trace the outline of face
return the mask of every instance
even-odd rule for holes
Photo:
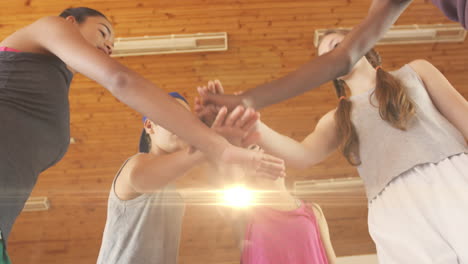
[[[149,120],[145,121],[145,126],[146,132],[150,135],[152,144],[152,148],[156,147],[168,153],[173,153],[189,146],[177,136],[171,132]],[[176,99],[179,103],[183,105],[189,112],[190,110],[188,104],[181,100]]]
[[[344,39],[344,35],[342,34],[336,33],[332,33],[323,37],[318,48],[318,55],[320,56],[331,51],[332,50],[337,47],[340,42]]]
[[[80,24],[77,23],[74,17],[70,16],[65,19],[76,24],[84,38],[92,45],[107,55],[112,54],[114,43],[114,32],[112,26],[108,20],[103,17],[99,16],[93,16],[87,17],[85,21]]]
[[[323,38],[319,45],[318,50],[318,55],[320,56],[329,52],[336,48],[343,40],[345,37],[345,35],[340,33],[332,33],[323,37]],[[362,57],[356,64],[351,71],[347,75],[339,77],[339,79],[344,80],[348,79],[354,72],[357,68],[361,67],[363,63],[367,63],[366,57]]]

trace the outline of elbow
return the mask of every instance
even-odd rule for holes
[[[131,81],[131,77],[129,72],[124,70],[119,70],[113,73],[112,73],[108,79],[108,84],[107,82],[106,87],[116,98],[120,99],[124,96],[125,92],[129,90],[128,88],[130,85]]]
[[[286,161],[286,165],[291,168],[299,170],[304,170],[308,169],[324,160],[325,158],[321,155],[318,154],[312,150],[308,149],[304,150],[300,156],[300,158],[294,160],[290,160]]]

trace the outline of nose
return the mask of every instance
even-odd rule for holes
[[[109,41],[106,41],[104,44],[105,47],[108,54],[111,55],[113,51],[113,43]]]

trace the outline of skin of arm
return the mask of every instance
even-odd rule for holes
[[[304,169],[320,162],[330,155],[333,151],[337,149],[339,145],[339,140],[337,137],[335,120],[334,118],[335,110],[332,110],[323,116],[319,121],[313,133],[309,135],[301,142],[296,141],[273,130],[263,123],[259,119],[249,132],[249,135],[244,138],[246,145],[254,144],[258,145],[267,152],[282,158],[289,167],[300,169]],[[202,117],[199,118],[206,120],[213,120],[218,110],[211,104],[207,105],[203,105],[200,98],[196,98],[195,103],[195,112]],[[207,93],[221,95],[225,92],[220,80],[209,81],[207,87],[199,87],[198,92],[202,95]]]
[[[281,160],[262,153],[257,153],[233,146],[225,139],[207,127],[194,116],[189,113],[163,90],[133,71],[127,68],[92,45],[86,40],[75,25],[60,17],[44,17],[9,36],[8,42],[12,43],[14,38],[17,43],[26,43],[39,53],[57,55],[69,68],[86,76],[102,85],[112,93],[119,100],[176,134],[185,141],[207,155],[213,161],[235,164],[241,164],[255,168],[261,166],[270,168],[276,175],[281,174],[284,166]]]
[[[184,176],[190,169],[206,160],[203,154],[198,151],[191,153],[186,149],[163,155],[157,155],[144,153],[140,153],[130,158],[122,169],[115,182],[115,191],[118,197],[123,200],[130,200],[142,194],[154,192],[180,177]]]
[[[310,134],[301,142],[299,142],[286,136],[280,134],[262,123],[258,123],[258,130],[260,137],[258,144],[260,146],[267,152],[282,158],[284,159],[288,167],[299,169],[306,169],[324,160],[334,151],[339,147],[339,140],[337,137],[334,115],[335,111],[334,109],[323,116],[319,121],[314,131]]]
[[[45,17],[22,29],[26,41],[34,44],[57,56],[71,68],[104,86],[118,99],[162,126],[174,132],[182,138],[202,151],[209,153],[218,152],[217,155],[221,155],[222,151],[219,146],[228,147],[228,142],[204,125],[194,116],[189,113],[161,89],[135,72],[129,69],[100,51],[88,43],[74,25],[59,17]],[[186,127],[193,128],[187,131]],[[172,115],[166,115],[168,111]]]
[[[115,189],[118,196],[122,199],[131,199],[143,193],[150,193],[164,186],[187,173],[193,167],[207,160],[206,156],[202,153],[198,151],[193,152],[189,149],[185,149],[167,154],[152,154],[140,153],[130,158],[124,166],[116,180]],[[241,127],[248,131],[258,118],[257,112],[239,107],[229,114],[225,108],[218,113],[216,118],[210,128],[232,141],[239,143],[245,132]],[[263,169],[259,168],[258,175],[268,177],[268,168]]]
[[[319,227],[320,235],[321,239],[329,261],[329,264],[335,264],[336,262],[336,255],[333,248],[331,241],[327,222],[322,210],[318,204],[313,203],[313,204],[308,206],[313,209],[313,211],[317,221]]]
[[[224,105],[231,109],[240,104],[256,109],[260,109],[273,104],[289,99],[319,86],[340,76],[346,75],[365,53],[368,52],[394,23],[412,1],[410,0],[373,0],[366,18],[349,33],[336,49],[322,56],[317,57],[302,66],[297,70],[283,77],[272,82],[261,85],[253,89],[249,90],[238,96],[228,95],[215,95],[209,93],[202,95],[204,105],[210,103],[223,106]]]
[[[434,105],[445,118],[460,131],[466,140],[468,140],[468,101],[456,90],[439,70],[429,62],[425,60],[416,60],[409,63],[409,64],[420,77]]]

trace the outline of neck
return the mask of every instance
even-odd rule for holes
[[[367,63],[363,63],[354,69],[350,76],[344,80],[350,89],[353,96],[363,93],[375,88],[376,84],[376,71],[370,64],[366,62]]]
[[[149,153],[151,154],[158,155],[164,155],[169,153],[165,151],[157,146],[158,145],[152,144],[151,149]]]
[[[292,210],[297,208],[296,200],[287,189],[285,185],[284,178],[280,178],[274,181],[266,179],[257,179],[252,187],[259,193],[257,195],[259,203],[275,209],[284,210]]]

